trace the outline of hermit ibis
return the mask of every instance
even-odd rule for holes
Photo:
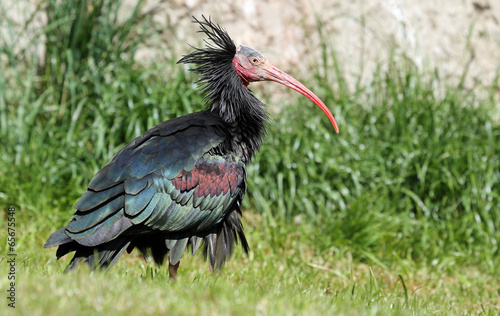
[[[157,264],[161,265],[168,254],[169,278],[175,279],[180,260],[188,246],[194,255],[202,245],[204,255],[208,258],[210,269],[220,268],[232,253],[234,245],[239,241],[247,254],[249,247],[243,231],[240,206],[246,189],[246,166],[260,146],[265,134],[268,117],[264,106],[248,88],[249,83],[259,81],[274,81],[296,90],[314,102],[326,114],[338,134],[338,127],[332,114],[321,100],[305,86],[266,60],[262,54],[252,48],[241,45],[237,46],[223,28],[203,16],[200,20],[193,18],[208,39],[204,48],[195,48],[193,52],[180,59],[178,63],[194,64],[193,70],[199,77],[199,85],[206,101],[206,110],[171,119],[156,125],[135,139],[117,153],[91,180],[86,191],[75,206],[76,211],[65,228],[53,232],[43,247],[48,248],[58,246],[56,254],[58,259],[71,252],[76,252],[65,271],[71,271],[82,260],[92,268],[111,268],[125,251],[130,252],[136,247],[146,256],[150,255]]]

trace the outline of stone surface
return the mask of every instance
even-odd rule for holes
[[[368,82],[377,64],[388,64],[392,49],[397,59],[404,55],[421,69],[438,69],[442,78],[446,78],[450,84],[458,83],[467,66],[466,86],[472,86],[477,82],[488,85],[493,84],[500,65],[500,2],[491,0],[424,0],[420,1],[388,0],[353,0],[349,1],[333,0],[253,0],[237,1],[221,0],[209,2],[198,0],[174,0],[170,1],[146,0],[144,11],[154,9],[153,19],[159,32],[158,40],[152,41],[151,46],[141,48],[136,59],[142,62],[152,62],[159,56],[179,58],[190,49],[188,44],[199,45],[202,37],[190,23],[192,14],[198,17],[204,14],[226,28],[235,41],[255,48],[284,70],[303,80],[307,79],[306,70],[310,67],[321,67],[321,42],[333,46],[343,70],[352,78],[361,75]],[[21,47],[26,45],[36,29],[44,25],[46,18],[43,12],[35,13],[39,1],[17,0],[3,0],[0,9],[0,35],[7,44],[12,41]],[[121,12],[122,20],[129,14],[137,0],[125,0]],[[34,19],[29,32],[22,34],[24,22],[34,15]],[[324,35],[321,39],[318,30]]]

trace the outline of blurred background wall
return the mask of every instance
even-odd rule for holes
[[[161,55],[177,59],[190,49],[188,44],[197,45],[202,38],[194,32],[198,29],[190,23],[192,14],[198,17],[204,14],[225,27],[236,42],[257,48],[272,61],[296,75],[309,67],[316,65],[321,57],[321,43],[331,45],[337,54],[339,64],[347,75],[357,79],[361,73],[362,78],[369,80],[376,66],[398,61],[390,58],[391,54],[405,58],[420,68],[438,70],[441,77],[451,84],[459,83],[462,78],[466,87],[479,83],[488,85],[493,84],[499,68],[500,58],[500,3],[490,0],[431,0],[415,1],[393,0],[354,0],[350,1],[330,0],[253,0],[237,1],[221,0],[208,2],[199,0],[146,0],[142,10],[153,16],[158,33],[157,41],[150,46],[141,48],[136,57],[139,62],[152,62]],[[1,35],[8,40],[15,40],[19,46],[30,40],[26,35],[11,36],[21,32],[27,19],[32,19],[31,28],[42,27],[46,24],[42,2],[25,0],[3,0],[4,12],[0,12]],[[130,14],[138,0],[125,0],[120,14],[123,19]],[[5,20],[7,16],[16,28],[7,30]]]

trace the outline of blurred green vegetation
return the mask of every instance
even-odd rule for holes
[[[438,71],[423,73],[400,56],[377,70],[368,84],[349,89],[341,67],[335,60],[335,52],[326,44],[322,47],[325,64],[306,81],[298,77],[329,105],[339,124],[340,134],[336,135],[323,113],[301,96],[292,104],[279,104],[281,111],[273,116],[266,141],[248,168],[248,192],[243,206],[254,254],[245,260],[246,269],[254,269],[248,276],[272,275],[277,269],[258,264],[268,256],[288,262],[284,266],[307,278],[312,268],[306,265],[314,258],[325,270],[334,269],[343,281],[358,266],[370,265],[382,270],[415,275],[423,268],[454,275],[475,269],[492,284],[499,278],[500,204],[500,127],[497,120],[499,95],[495,88],[480,86],[470,89],[451,87],[441,80]],[[7,21],[10,36],[0,39],[0,56],[4,62],[0,73],[0,193],[4,225],[8,204],[18,208],[18,248],[24,259],[23,269],[34,282],[25,285],[26,291],[45,292],[36,281],[61,272],[45,268],[48,259],[53,257],[52,250],[41,250],[42,245],[51,232],[61,227],[73,212],[73,206],[94,174],[124,145],[161,121],[203,109],[203,97],[195,90],[194,78],[173,60],[162,59],[150,66],[139,65],[133,60],[138,47],[155,37],[155,28],[148,16],[141,13],[142,0],[124,21],[117,20],[120,0],[67,1],[45,0],[38,5],[47,12],[48,24],[19,52],[15,46],[14,26]],[[370,268],[361,299],[341,304],[339,311],[346,311],[350,303],[367,304],[360,314],[369,310],[373,292],[386,298],[396,295],[401,303],[404,297],[378,289],[377,277]],[[407,293],[399,311],[424,313],[430,306],[409,301]],[[230,284],[242,255],[238,253],[225,274],[223,284]],[[357,285],[352,279],[337,294],[336,300],[344,300]],[[263,290],[271,299],[279,280],[262,282]],[[307,305],[301,298],[296,308],[327,310],[335,305]],[[322,292],[316,289],[312,295],[335,291],[326,279],[321,279]],[[211,284],[211,290],[229,294],[200,273],[193,276]],[[252,283],[239,274],[234,283]],[[386,309],[394,302],[388,298],[379,308]],[[283,286],[295,294],[293,281]],[[145,275],[154,268],[140,264]],[[42,46],[45,54],[42,59],[35,52]],[[460,284],[477,285],[477,278]],[[333,69],[326,66],[330,57],[334,60]],[[484,315],[495,309],[483,306]],[[117,273],[128,274],[122,266]],[[280,296],[279,301],[286,302],[289,298]],[[337,261],[345,265],[333,268]],[[7,8],[0,4],[5,17]],[[391,283],[401,280],[393,276]],[[36,305],[37,297],[29,302]]]

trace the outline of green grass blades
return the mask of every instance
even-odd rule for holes
[[[16,235],[18,308],[15,313],[35,315],[115,313],[241,315],[253,314],[328,315],[496,315],[500,307],[499,234],[500,212],[500,130],[498,119],[498,92],[494,88],[478,86],[471,90],[449,86],[436,72],[423,72],[401,59],[377,70],[367,84],[359,80],[352,89],[327,44],[323,48],[324,64],[331,55],[335,66],[317,70],[307,84],[331,109],[339,123],[340,135],[335,135],[324,114],[304,98],[296,98],[296,103],[271,105],[275,110],[264,145],[248,167],[248,193],[243,204],[245,227],[252,250],[247,258],[238,250],[222,272],[211,274],[202,259],[183,257],[177,284],[169,283],[166,270],[144,261],[137,254],[125,255],[108,274],[90,272],[84,267],[75,273],[62,274],[69,257],[56,262],[54,250],[41,249],[50,233],[60,228],[73,212],[73,207],[94,174],[126,143],[161,121],[202,109],[203,99],[194,88],[194,78],[172,60],[163,57],[150,67],[134,63],[135,50],[145,42],[154,43],[154,28],[138,6],[125,21],[115,20],[120,1],[79,1],[69,2],[41,1],[48,14],[48,27],[37,31],[47,36],[43,43],[38,35],[21,53],[14,48],[15,26],[7,19],[12,36],[1,40],[0,103],[0,226],[7,233],[8,205],[16,206]],[[48,55],[40,58],[34,53],[39,45],[45,45]],[[7,275],[0,277],[0,289],[8,289]],[[2,253],[8,253],[8,243],[0,242]],[[0,264],[7,266],[7,256],[3,256]]]
[[[319,81],[319,95],[326,95],[325,103],[331,105],[343,126],[342,132],[338,137],[334,136],[317,109],[303,105],[287,107],[280,112],[279,119],[273,121],[269,138],[249,170],[249,192],[252,197],[246,205],[262,211],[269,210],[271,216],[290,220],[296,217],[322,227],[316,243],[327,248],[334,244],[347,242],[360,251],[356,255],[366,259],[366,253],[377,254],[383,252],[385,256],[377,256],[382,262],[394,256],[450,266],[455,264],[474,261],[485,268],[497,271],[500,212],[500,126],[492,117],[497,110],[493,99],[481,98],[471,92],[447,88],[443,95],[436,95],[437,78],[419,74],[411,67],[398,72],[394,68],[376,75],[370,85],[341,100],[336,92],[328,90],[328,81]]]
[[[188,315],[246,315],[250,314],[281,315],[436,315],[496,315],[498,298],[498,279],[474,268],[458,267],[450,273],[444,273],[437,267],[400,267],[388,270],[355,261],[348,247],[343,247],[339,252],[326,254],[316,253],[307,236],[316,230],[308,224],[290,225],[280,229],[271,236],[261,230],[262,220],[248,213],[244,215],[250,224],[246,226],[253,248],[247,258],[239,248],[221,273],[209,273],[207,263],[188,254],[181,260],[179,278],[175,284],[169,282],[167,270],[145,262],[139,254],[126,255],[107,273],[89,271],[85,266],[70,274],[61,273],[70,258],[56,262],[52,252],[26,251],[24,259],[18,266],[18,305],[15,315],[62,315],[66,314],[83,315],[98,313],[133,315],[138,313]],[[0,286],[6,288],[5,278],[0,278]]]

